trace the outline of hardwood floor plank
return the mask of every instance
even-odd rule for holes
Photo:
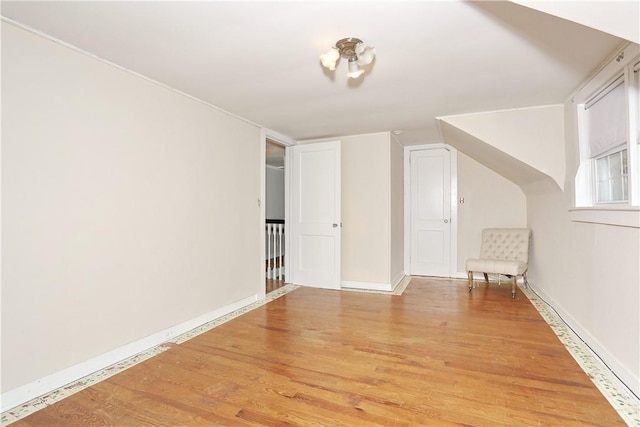
[[[520,293],[512,300],[509,286],[481,285],[468,292],[466,281],[414,279],[402,296],[334,291],[303,287],[178,345],[146,361],[17,422],[16,425],[408,425],[625,425],[563,346],[526,297]]]
[[[271,407],[278,407],[279,398],[293,399],[298,403],[306,405],[314,401],[313,393],[318,389],[313,386],[309,387],[302,382],[297,380],[291,371],[296,368],[284,368],[280,362],[275,363],[267,362],[258,358],[247,357],[210,348],[199,346],[200,351],[192,351],[191,355],[185,354],[179,355],[179,360],[198,358],[198,362],[209,371],[213,369],[219,373],[233,369],[236,373],[234,383],[242,386],[243,391],[240,396],[226,396],[228,401],[232,401],[240,405],[247,405],[246,395],[261,395],[263,400],[268,399]],[[323,395],[325,406],[334,405],[340,395],[336,394],[329,396]],[[350,406],[337,405],[345,418],[349,419]],[[317,414],[324,412],[329,418],[334,412],[328,412],[321,407],[307,409]],[[350,420],[355,424],[362,420],[362,414],[356,410],[350,412],[356,417]],[[387,425],[391,420],[378,418],[370,420]],[[302,377],[309,375],[309,371],[300,369]],[[165,353],[167,357],[171,356]]]

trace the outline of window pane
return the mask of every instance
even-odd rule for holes
[[[622,157],[620,152],[609,155],[609,176],[614,178],[622,176]]]
[[[611,200],[614,201],[619,201],[624,200],[623,180],[622,177],[617,177],[611,180],[611,191],[612,189]]]
[[[607,180],[605,181],[599,181],[597,185],[598,186],[597,191],[597,201],[600,202],[606,202],[611,201],[611,196],[610,192],[609,181]]]
[[[598,181],[610,179],[609,168],[609,160],[608,156],[604,157],[596,160],[596,176]]]
[[[596,201],[599,203],[618,202],[628,201],[628,173],[627,150],[625,149],[600,158],[595,160],[596,177]]]

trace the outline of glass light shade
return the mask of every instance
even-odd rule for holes
[[[358,57],[358,61],[357,61],[359,65],[366,65],[370,64],[373,60],[376,52],[374,47],[369,46],[365,46],[363,43],[359,43],[356,47],[356,52]]]
[[[340,54],[337,48],[333,47],[329,51],[325,53],[320,55],[320,59],[323,66],[328,69],[332,71],[336,69],[337,60],[340,58]]]
[[[349,60],[348,67],[348,71],[347,76],[350,78],[357,78],[361,76],[364,72],[364,70],[360,69],[357,60],[353,59]]]

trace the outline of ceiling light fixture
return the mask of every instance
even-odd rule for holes
[[[320,60],[323,66],[329,70],[334,71],[338,62],[341,57],[348,60],[348,71],[347,76],[351,78],[358,78],[365,72],[359,66],[367,65],[371,63],[375,57],[375,47],[367,46],[358,38],[345,38],[336,42],[335,47],[333,47],[326,53],[320,55]]]

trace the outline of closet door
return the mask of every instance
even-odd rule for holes
[[[446,148],[436,148],[432,149],[418,150],[410,152],[410,215],[411,219],[410,246],[410,271],[412,275],[449,277],[450,272],[451,206],[451,186],[450,153]]]

